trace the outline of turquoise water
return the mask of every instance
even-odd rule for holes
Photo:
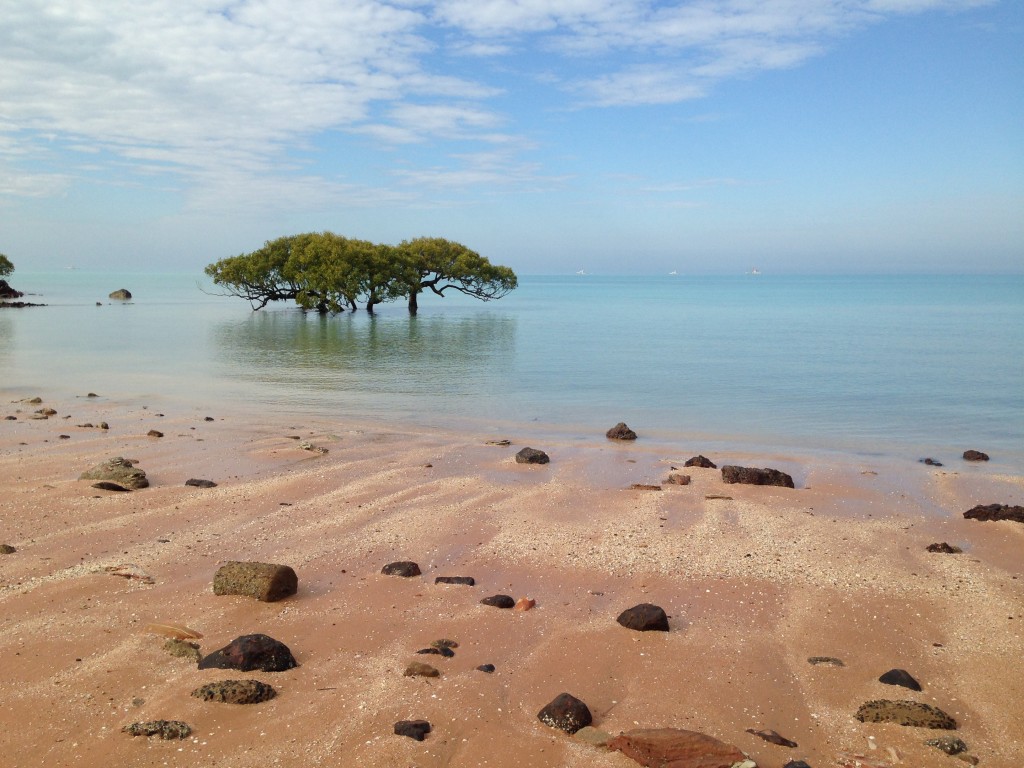
[[[13,283],[47,308],[0,311],[0,395],[12,399],[44,391],[66,396],[92,391],[130,401],[156,397],[209,410],[227,402],[259,412],[311,414],[507,432],[518,426],[564,436],[592,435],[623,419],[645,437],[685,448],[710,446],[891,455],[957,455],[969,446],[1000,455],[1019,468],[1024,460],[1024,277],[756,277],[523,277],[519,289],[498,302],[482,303],[464,297],[425,301],[418,316],[411,318],[400,304],[386,305],[373,318],[363,312],[324,318],[282,306],[253,313],[244,301],[203,294],[204,278],[194,275],[120,275],[69,271],[51,274],[15,273]],[[111,303],[106,294],[123,286],[134,292],[131,304]]]

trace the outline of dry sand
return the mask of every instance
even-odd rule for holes
[[[1023,480],[955,459],[941,468],[788,456],[711,455],[715,462],[776,467],[795,475],[797,490],[723,484],[718,470],[688,469],[693,484],[656,491],[627,490],[631,483],[658,483],[693,453],[671,455],[641,440],[630,445],[608,442],[597,424],[591,444],[533,444],[553,457],[549,466],[516,465],[513,456],[529,435],[442,434],[322,421],[296,423],[263,414],[170,413],[80,397],[71,401],[0,406],[0,454],[0,541],[17,549],[0,557],[0,764],[7,766],[603,766],[629,768],[637,764],[540,724],[535,714],[563,690],[587,702],[597,726],[613,734],[639,726],[696,729],[738,746],[765,768],[802,758],[815,768],[837,765],[845,752],[895,766],[952,767],[965,764],[921,743],[943,733],[855,720],[858,705],[879,697],[932,703],[955,717],[971,753],[992,768],[1024,765],[1024,610],[1024,524],[963,521],[962,512],[978,503],[1024,503]],[[143,630],[150,621],[173,621],[199,630],[207,653],[244,634],[263,632],[289,645],[301,666],[279,674],[203,670],[162,650],[164,639]],[[299,594],[276,604],[212,594],[212,575],[229,559],[290,564],[299,575]],[[139,460],[153,487],[125,495],[95,490],[78,474],[115,455]],[[274,685],[279,697],[253,706],[205,703],[188,694],[206,681],[251,676]],[[667,610],[672,631],[636,633],[615,623],[619,611],[643,601]],[[195,730],[184,742],[131,737],[121,727],[151,719],[184,720]],[[479,599],[497,593],[536,599],[536,609],[522,613],[482,606]],[[879,683],[878,676],[894,667],[906,669],[925,686],[921,694]],[[395,721],[427,718],[434,729],[423,743],[391,733]],[[381,566],[396,559],[419,562],[424,575],[408,579],[380,575]],[[454,659],[414,655],[440,637],[459,642]],[[152,576],[153,584],[117,577],[102,568],[130,562]],[[439,667],[439,679],[404,678],[403,669],[414,658]],[[774,729],[800,744],[795,750],[772,745],[744,731]],[[473,576],[475,587],[434,585],[437,575]],[[924,547],[940,540],[961,546],[963,555],[931,554]],[[811,666],[809,656],[839,656],[846,667]],[[189,477],[215,480],[214,490],[184,487]],[[325,455],[302,449],[295,437],[329,449]],[[45,405],[59,412],[45,421],[29,417]],[[109,421],[109,431],[74,426]],[[510,448],[484,444],[509,437]]]

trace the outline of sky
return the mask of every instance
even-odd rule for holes
[[[522,273],[732,274],[755,268],[766,273],[1023,273],[1024,256],[1024,2],[1001,0],[407,0],[0,0],[0,250],[25,272],[64,269],[190,271],[288,234],[324,230],[386,244],[425,235],[450,238]]]

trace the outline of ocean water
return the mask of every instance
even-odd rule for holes
[[[667,276],[629,277],[597,276],[523,277],[516,292],[488,304],[459,296],[442,300],[425,297],[418,316],[410,317],[401,303],[383,306],[373,317],[361,312],[325,318],[282,305],[254,312],[241,300],[208,294],[214,289],[202,275],[115,274],[69,271],[47,274],[15,273],[12,283],[46,308],[0,310],[0,395],[11,400],[44,391],[67,397],[91,391],[124,401],[161,401],[210,410],[229,403],[256,413],[311,415],[338,420],[367,419],[515,434],[524,431],[569,437],[599,434],[621,419],[647,438],[684,449],[728,448],[891,456],[934,455],[951,459],[970,446],[999,456],[1009,469],[1024,467],[1024,276],[919,277]],[[135,294],[132,303],[110,302],[106,294],[123,286]]]

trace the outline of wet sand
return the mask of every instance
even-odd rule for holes
[[[1024,765],[1024,638],[1024,525],[963,520],[962,512],[978,503],[1024,503],[1024,478],[950,458],[944,467],[787,455],[709,455],[715,463],[780,468],[796,478],[796,490],[722,484],[720,471],[681,467],[690,454],[669,453],[642,440],[612,444],[595,424],[593,442],[536,444],[529,434],[452,434],[251,413],[167,412],[78,397],[66,402],[0,405],[0,443],[0,540],[18,551],[0,557],[0,762],[14,766],[603,766],[629,768],[637,763],[544,726],[535,718],[539,709],[564,690],[587,702],[597,727],[614,734],[639,726],[698,730],[738,746],[762,767],[802,758],[815,768],[838,765],[844,752],[894,766],[954,766],[965,764],[921,743],[944,732],[856,721],[854,711],[871,698],[912,699],[937,706],[959,721],[959,735],[984,767]],[[301,666],[281,674],[203,670],[162,650],[164,638],[143,631],[151,621],[177,622],[202,632],[204,654],[244,634],[263,632],[287,644]],[[299,575],[299,594],[275,604],[212,593],[216,569],[230,559],[290,564]],[[276,699],[253,706],[206,703],[188,695],[204,682],[252,676],[276,687]],[[115,455],[137,459],[153,486],[123,495],[94,489],[78,474]],[[663,606],[672,631],[636,633],[615,622],[619,612],[642,601]],[[195,730],[184,742],[127,736],[123,725],[153,719],[184,720]],[[517,612],[482,606],[479,599],[500,593],[536,599],[536,609]],[[395,721],[428,719],[434,730],[423,743],[391,733]],[[877,681],[890,668],[904,668],[924,685],[920,694]],[[408,579],[380,575],[381,566],[396,559],[418,562],[424,575]],[[691,485],[629,491],[631,483],[661,484],[673,466],[692,477]],[[517,465],[513,454],[527,444],[551,454],[548,466]],[[459,642],[454,659],[414,654],[440,637]],[[146,571],[155,584],[120,578],[102,569],[129,562]],[[409,661],[426,660],[442,672],[437,680],[402,676]],[[785,749],[745,732],[774,729],[800,746]],[[964,548],[961,555],[927,553],[926,545],[944,541]],[[473,576],[477,586],[436,585],[435,576]],[[810,656],[839,656],[845,667],[812,666]],[[214,489],[184,487],[189,477],[215,480]],[[59,412],[45,421],[28,418],[46,405]],[[329,450],[325,455],[301,449],[303,440]],[[110,430],[74,426],[104,421]],[[504,437],[511,447],[486,445]],[[491,662],[493,675],[474,669]]]

